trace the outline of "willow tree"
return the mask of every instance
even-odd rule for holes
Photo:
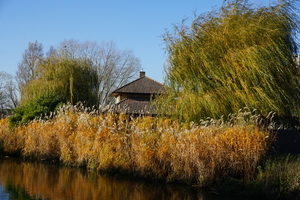
[[[25,85],[25,92],[22,97],[22,103],[30,101],[37,98],[45,93],[53,94],[57,96],[63,102],[68,103],[75,104],[80,101],[85,103],[88,106],[93,106],[97,104],[97,97],[98,85],[97,72],[93,67],[91,61],[77,58],[67,58],[61,57],[51,56],[40,62],[37,71],[38,77]]]
[[[140,62],[138,58],[134,56],[133,51],[129,50],[119,50],[116,45],[113,41],[107,42],[103,42],[99,44],[95,42],[91,41],[80,42],[76,40],[64,40],[56,50],[58,54],[67,58],[79,58],[91,61],[94,67],[97,72],[98,78],[98,106],[104,107],[114,102],[114,98],[110,97],[110,93],[116,89],[129,82],[133,80],[140,68]]]
[[[297,41],[296,34],[300,30],[297,21],[297,1],[280,0],[277,4],[256,6],[248,4],[246,0],[235,0],[233,1],[224,1],[222,7],[218,10],[209,12],[195,18],[189,28],[184,23],[179,26],[175,26],[175,34],[165,33],[164,38],[169,56],[166,68],[166,94],[158,100],[159,111],[165,114],[169,114],[184,121],[196,121],[208,117],[218,118],[236,112],[240,109],[245,107],[258,110],[262,115],[267,115],[270,111],[274,111],[280,116],[287,117],[291,116],[299,103],[300,99],[299,81],[297,75],[297,69],[294,60],[294,56],[297,52]]]

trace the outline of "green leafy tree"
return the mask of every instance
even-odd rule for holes
[[[67,103],[75,104],[80,101],[85,103],[88,106],[93,106],[97,104],[98,79],[96,71],[92,68],[92,63],[88,60],[73,58],[67,58],[61,57],[51,56],[41,61],[37,69],[38,77],[28,83],[25,87],[25,91],[22,97],[22,102],[27,102],[32,100],[38,97],[45,92],[55,93],[54,94],[59,97],[62,102]]]
[[[121,86],[131,81],[140,69],[140,63],[139,59],[135,57],[132,51],[128,50],[117,50],[115,42],[104,42],[100,44],[90,41],[80,42],[76,40],[64,40],[57,48],[53,47],[43,57],[42,45],[38,43],[29,43],[28,47],[25,51],[17,73],[18,81],[21,93],[21,104],[34,98],[44,91],[55,89],[63,99],[63,100],[74,104],[79,101],[84,101],[89,105],[101,106],[104,107],[112,103],[114,99],[109,96],[112,91]]]
[[[165,33],[164,38],[169,56],[166,71],[166,95],[162,96],[157,103],[158,109],[162,114],[168,114],[183,121],[196,121],[208,117],[218,118],[236,112],[242,108],[256,109],[263,115],[267,115],[270,111],[274,111],[281,117],[291,117],[300,102],[299,82],[294,56],[297,52],[297,35],[299,28],[296,8],[298,1],[281,0],[276,4],[265,6],[249,5],[247,0],[236,0],[234,1],[224,1],[221,8],[202,15],[194,19],[191,26],[187,27],[184,23],[179,26],[175,26],[175,34]]]
[[[129,82],[138,71],[140,64],[139,60],[133,55],[132,51],[119,51],[113,42],[99,44],[87,41],[83,43],[73,40],[66,40],[57,48],[51,47],[44,58],[43,48],[41,44],[37,42],[29,44],[23,55],[22,61],[17,72],[17,79],[21,95],[20,107],[14,110],[15,115],[10,120],[12,124],[24,124],[38,116],[43,112],[48,113],[54,110],[45,109],[47,102],[51,104],[51,98],[56,102],[76,104],[81,101],[85,106],[104,106],[109,105],[113,100],[108,96],[112,91],[121,85]],[[42,99],[48,100],[45,105],[39,106]],[[52,94],[48,96],[44,94]]]
[[[91,62],[89,60],[52,56],[51,56],[39,61],[39,65],[35,68],[36,77],[24,85],[21,100],[21,106],[20,106],[13,110],[14,115],[10,119],[10,125],[16,126],[25,124],[38,117],[42,117],[47,116],[50,112],[54,112],[56,107],[61,103],[68,103],[75,104],[80,101],[86,105],[91,107],[97,104],[97,99],[98,84],[97,80],[98,76],[95,70],[93,70]]]

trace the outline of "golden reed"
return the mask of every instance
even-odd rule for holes
[[[149,178],[154,178],[169,181],[176,181],[203,186],[209,186],[230,177],[241,179],[249,182],[254,176],[258,164],[268,149],[270,142],[269,132],[261,130],[251,123],[226,123],[219,121],[209,120],[200,124],[186,124],[168,119],[150,117],[130,118],[123,114],[96,114],[92,112],[79,111],[70,107],[61,109],[53,119],[46,121],[36,120],[26,125],[10,130],[7,118],[0,120],[0,147],[4,153],[17,153],[24,157],[39,160],[58,161],[66,165],[81,166],[92,169],[108,172],[114,171],[128,173]]]

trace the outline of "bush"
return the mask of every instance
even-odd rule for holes
[[[13,110],[14,115],[9,118],[10,125],[14,127],[17,126],[25,124],[34,119],[38,117],[42,118],[43,119],[52,112],[56,111],[55,110],[61,102],[59,97],[52,94],[46,93],[44,93],[37,98],[33,100],[32,100],[25,104],[20,106]]]

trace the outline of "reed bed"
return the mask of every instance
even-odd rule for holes
[[[236,178],[245,181],[249,181],[254,177],[258,165],[268,149],[270,142],[269,132],[258,128],[254,123],[258,118],[250,112],[241,112],[231,117],[231,121],[225,123],[222,119],[216,120],[207,119],[198,124],[191,123],[187,124],[168,119],[150,117],[130,118],[123,114],[118,115],[109,113],[101,114],[74,106],[67,105],[61,108],[53,118],[47,121],[36,120],[26,125],[10,130],[7,119],[1,119],[0,124],[0,142],[3,152],[13,154],[20,154],[25,157],[39,160],[58,161],[66,165],[79,166],[106,172],[118,172],[131,173],[142,177],[159,179],[169,182],[177,181],[205,187],[218,183],[229,177]]]

